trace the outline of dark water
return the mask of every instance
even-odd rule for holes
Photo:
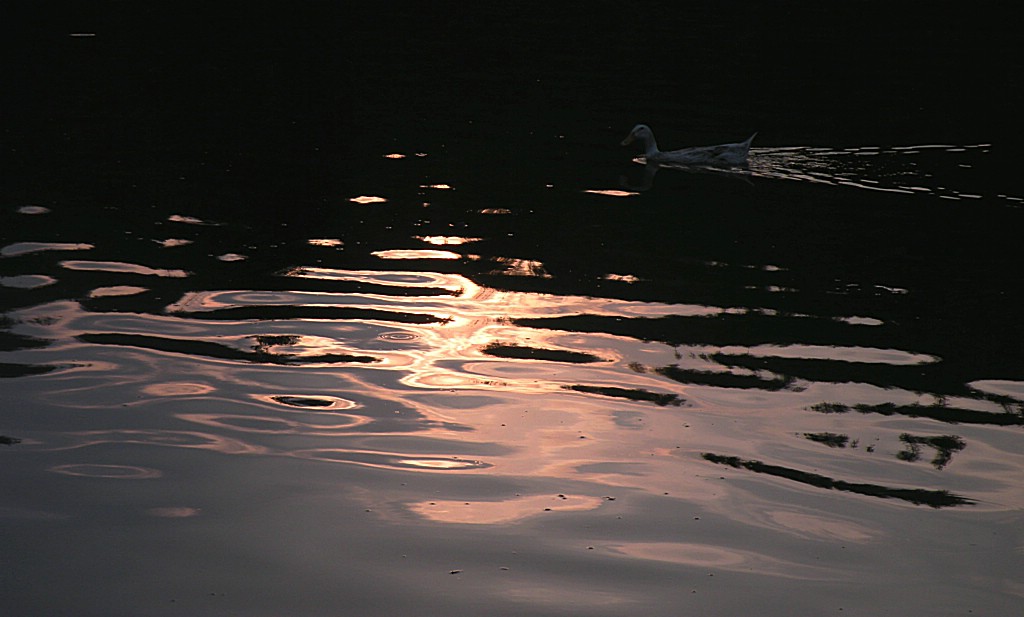
[[[0,434],[1,602],[13,614],[122,615],[578,615],[1011,614],[1022,600],[1024,365],[1020,244],[1024,191],[1015,168],[1019,62],[1007,21],[986,12],[948,9],[896,16],[868,3],[841,9],[784,4],[758,10],[650,4],[474,9],[468,13],[330,10],[318,2],[274,11],[196,12],[132,3],[110,3],[11,24],[2,111],[4,179],[0,186]],[[619,142],[637,121],[652,125],[663,148],[734,141],[760,131],[743,170],[644,169]]]

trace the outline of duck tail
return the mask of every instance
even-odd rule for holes
[[[756,136],[757,136],[758,132],[754,132],[744,143],[749,147]]]

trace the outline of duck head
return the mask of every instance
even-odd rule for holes
[[[630,132],[627,136],[621,143],[622,146],[629,145],[635,141],[639,141],[644,145],[645,154],[650,155],[658,152],[656,142],[654,138],[652,130],[646,125],[642,124],[637,124]]]

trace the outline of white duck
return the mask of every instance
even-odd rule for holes
[[[644,148],[644,156],[648,164],[731,166],[737,166],[746,164],[749,149],[752,141],[757,134],[756,132],[743,142],[710,146],[694,147],[671,151],[663,152],[659,150],[652,131],[647,125],[638,124],[631,131],[627,137],[623,140],[621,145],[625,146],[637,140],[641,142]]]

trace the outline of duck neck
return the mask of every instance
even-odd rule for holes
[[[653,135],[649,135],[644,138],[644,142],[643,144],[645,152],[645,156],[648,158],[656,156],[660,153],[655,139]]]

